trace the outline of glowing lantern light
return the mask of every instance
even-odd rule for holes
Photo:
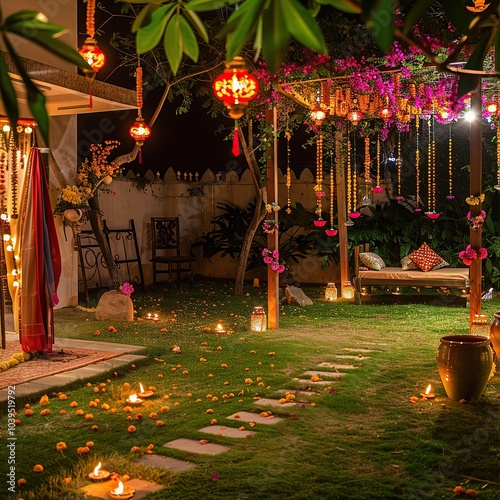
[[[389,119],[392,115],[391,111],[387,108],[384,108],[379,111],[379,117],[385,120],[385,119]]]
[[[337,300],[338,294],[338,292],[335,283],[331,282],[332,283],[328,283],[327,287],[325,289],[325,300],[330,301],[332,301]]]
[[[266,331],[267,327],[267,320],[264,308],[259,306],[255,306],[253,310],[251,317],[251,322],[250,327],[252,332],[261,332]]]
[[[352,281],[346,281],[343,286],[342,289],[342,297],[346,299],[350,299],[354,298],[355,293],[355,289],[351,282]]]
[[[363,118],[363,114],[360,112],[356,110],[351,110],[347,115],[348,120],[354,125],[357,125],[362,118]]]
[[[95,73],[104,67],[106,63],[106,57],[104,53],[97,45],[97,41],[93,37],[88,37],[85,41],[82,47],[78,52],[89,65]],[[88,76],[92,76],[92,73],[87,70],[86,72],[91,74]]]
[[[496,103],[490,103],[487,107],[487,111],[491,114],[496,114],[498,109]]]
[[[151,134],[151,128],[147,125],[142,117],[138,117],[134,123],[129,130],[129,134],[136,142],[140,146],[142,146],[145,140],[149,138]]]
[[[97,46],[97,42],[94,37],[95,33],[94,14],[95,16],[95,0],[87,0],[86,22],[87,38],[82,47],[78,52],[89,65],[92,69],[92,71],[84,70],[85,74],[90,77],[94,77],[96,72],[97,72],[105,66],[106,62],[106,57],[103,51]]]
[[[325,119],[326,115],[326,113],[322,110],[312,110],[310,114],[312,119],[317,122],[320,122]]]
[[[247,71],[243,57],[237,56],[231,61],[226,63],[226,68],[222,74],[216,77],[213,83],[213,93],[217,99],[223,101],[225,106],[228,108],[230,116],[235,119],[240,118],[249,102],[257,96],[259,89],[259,85],[257,79]]]

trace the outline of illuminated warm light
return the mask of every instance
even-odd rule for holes
[[[11,252],[13,251],[13,246],[14,245],[11,244],[7,245],[6,250],[6,251]]]
[[[7,220],[8,218],[7,214],[3,213],[0,215],[0,219],[3,220]]]
[[[5,134],[6,133],[10,132],[11,129],[9,125],[5,124],[7,125],[3,125],[2,130]]]
[[[124,486],[121,480],[118,481],[118,487],[113,490],[111,490],[111,493],[115,495],[119,495],[123,494],[124,490]]]
[[[442,111],[440,114],[441,118],[444,120],[448,119],[449,117],[449,113],[446,111]]]
[[[391,117],[392,115],[391,111],[387,108],[383,108],[383,109],[379,111],[379,114],[380,118],[385,119],[387,119]]]
[[[14,280],[12,284],[14,287],[19,287],[19,282],[18,280]]]
[[[105,66],[106,62],[106,57],[104,53],[97,45],[97,41],[93,37],[88,37],[85,41],[82,47],[78,52],[89,65],[95,73],[97,72]]]
[[[325,119],[326,115],[326,114],[324,111],[320,110],[312,110],[310,114],[312,119],[318,122],[319,122]]]
[[[33,130],[31,126],[27,126],[26,128],[25,126],[24,132],[27,134],[31,134]]]
[[[138,145],[142,145],[146,139],[150,137],[151,133],[151,129],[148,124],[147,125],[142,117],[138,117],[134,123],[129,130],[129,135],[136,141]]]
[[[129,399],[130,402],[134,403],[138,402],[138,398],[137,394],[133,394],[131,395],[130,395],[128,399]]]
[[[17,276],[18,274],[18,273],[17,269],[13,269],[11,273],[12,275],[13,276]]]
[[[472,110],[468,110],[464,115],[464,119],[465,119],[470,122],[472,122],[475,118],[475,114]]]
[[[236,119],[241,118],[249,101],[253,99],[257,96],[259,89],[259,85],[257,79],[247,71],[244,59],[237,55],[232,61],[226,63],[226,68],[223,73],[215,78],[212,87],[214,95],[218,100],[223,101],[224,105],[228,108],[230,117]]]
[[[352,111],[351,111],[347,114],[347,118],[355,125],[359,123],[359,121],[363,118],[363,114],[361,112],[354,110]]]
[[[487,111],[492,114],[496,113],[497,111],[497,107],[496,103],[490,103],[487,107]]]
[[[3,240],[5,241],[9,241],[11,237],[10,238],[10,234],[4,234],[3,236]]]
[[[96,467],[95,467],[93,472],[94,476],[98,476],[99,472],[99,471],[101,468],[101,463],[100,461]]]
[[[144,391],[144,389],[142,383],[139,383],[140,393],[143,393]]]

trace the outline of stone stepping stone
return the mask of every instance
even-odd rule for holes
[[[247,422],[255,422],[256,424],[273,425],[278,423],[285,419],[273,416],[267,417],[263,417],[257,414],[251,412],[241,411],[227,417],[226,418],[233,420],[237,420]]]
[[[261,398],[258,400],[254,400],[254,404],[263,406],[284,407],[296,406],[298,404],[295,402],[290,402],[280,403],[280,401],[275,399],[265,398]]]
[[[344,373],[325,371],[314,371],[310,370],[312,371],[307,371],[303,373],[303,375],[310,376],[316,376],[335,379],[340,379],[345,375]],[[316,382],[311,382],[314,383]]]
[[[371,353],[375,351],[373,349],[359,348],[344,348],[344,350],[349,351],[353,351],[359,353]]]
[[[202,444],[198,441],[190,439],[184,438],[180,438],[164,444],[164,447],[176,449],[196,454],[217,455],[224,452],[228,451],[230,448],[227,446],[211,443]]]
[[[173,472],[180,473],[189,471],[195,468],[197,465],[187,461],[180,460],[175,458],[163,456],[155,454],[146,454],[136,461],[138,463],[145,466],[150,466],[158,468],[166,469]]]
[[[358,367],[351,364],[352,365],[344,364],[340,364],[325,362],[318,364],[318,366],[325,368],[327,368],[339,370],[348,370],[357,369]]]
[[[293,379],[295,380],[299,383],[305,385],[311,386],[315,385],[320,386],[328,386],[332,384],[334,380],[325,380],[314,382],[313,382],[309,379]],[[341,380],[343,377],[343,374],[339,374],[342,375],[342,376],[336,378],[338,379],[335,380]]]
[[[304,390],[290,389],[281,389],[276,392],[280,394],[290,393],[296,395],[315,396],[319,395],[317,392]]]
[[[336,358],[345,359],[359,360],[361,361],[366,359],[370,359],[370,357],[366,356],[361,356],[363,357],[352,355],[344,355],[339,354],[335,355]]]
[[[133,498],[135,500],[140,500],[150,494],[158,491],[164,488],[164,486],[156,483],[137,479],[131,479],[123,484],[133,487],[135,491]],[[103,481],[105,482],[92,483],[80,489],[87,495],[108,500],[112,497],[108,496],[108,492],[116,487],[112,481]]]
[[[199,432],[201,432],[215,435],[220,436],[232,438],[253,438],[257,434],[253,431],[247,430],[241,430],[236,428],[223,426],[213,425],[200,429]]]

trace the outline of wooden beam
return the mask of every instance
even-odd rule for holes
[[[266,107],[266,124],[268,129],[272,127],[273,133],[267,149],[266,178],[267,203],[274,202],[278,205],[278,194],[277,139],[276,128],[277,130],[277,120],[276,107],[271,110]],[[274,272],[268,264],[267,276],[268,280],[268,329],[275,329],[279,327],[279,273],[275,271]],[[270,251],[279,250],[279,230],[267,235],[267,244]],[[276,211],[273,215],[278,224],[278,214]]]
[[[482,192],[482,113],[481,90],[481,80],[479,77],[476,89],[471,95],[471,110],[474,114],[474,118],[471,122],[470,131],[470,194],[478,198]],[[482,280],[482,260],[478,258],[473,260],[469,270],[470,276],[470,310],[469,325],[471,326],[476,314],[481,314]],[[482,232],[481,228],[470,228],[470,243],[473,249],[477,252],[482,245]],[[470,205],[471,218],[481,213],[481,203],[474,205]]]
[[[339,248],[340,260],[339,264],[340,268],[340,289],[342,291],[345,281],[350,280],[349,271],[348,246],[348,232],[345,222],[347,219],[346,196],[346,183],[344,163],[342,157],[342,150],[343,134],[340,130],[335,133],[336,149],[336,156],[335,160],[336,170],[336,190],[337,202],[338,224]]]

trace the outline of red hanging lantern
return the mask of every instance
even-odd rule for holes
[[[81,49],[78,51],[83,58],[91,67],[94,72],[97,72],[105,66],[106,61],[106,57],[104,53],[97,45],[97,41],[93,37],[88,37],[85,41]]]
[[[243,115],[248,102],[256,97],[259,91],[259,87],[257,79],[247,71],[244,59],[237,55],[232,61],[226,63],[226,68],[222,74],[215,78],[212,86],[215,97],[223,102],[228,109],[230,117],[237,119]]]
[[[387,108],[384,108],[379,111],[379,117],[385,120],[389,119],[392,115],[391,111]]]
[[[96,73],[106,65],[106,57],[103,51],[97,46],[97,42],[94,37],[95,33],[94,14],[95,16],[95,0],[87,0],[86,24],[86,28],[88,36],[82,47],[78,52],[94,71],[91,72],[87,70],[85,73],[89,76],[93,77]]]
[[[136,142],[138,146],[142,146],[145,140],[149,138],[151,134],[151,129],[145,122],[142,116],[138,116],[136,120],[129,130],[129,134]]]

